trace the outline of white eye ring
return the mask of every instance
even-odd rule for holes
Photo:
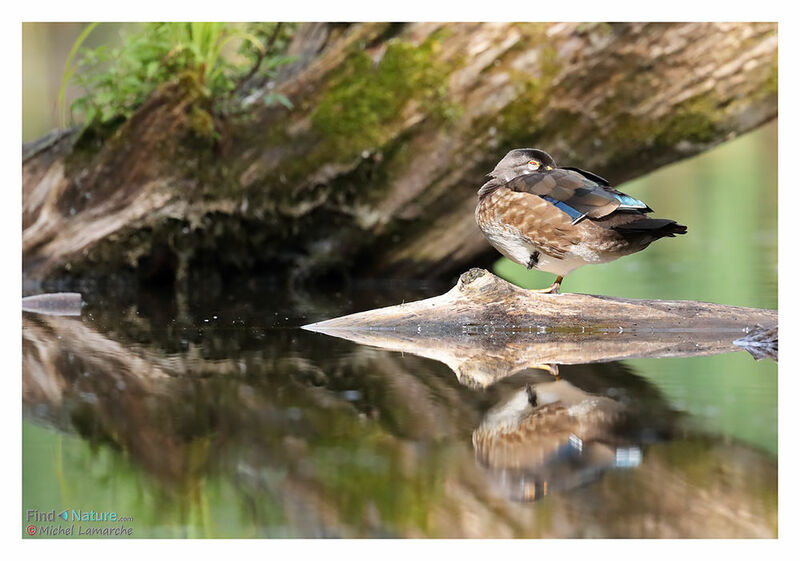
[[[528,162],[528,167],[535,170],[536,168],[537,170],[540,166],[540,163],[534,160],[532,160]]]

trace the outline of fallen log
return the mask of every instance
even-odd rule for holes
[[[523,369],[545,364],[577,364],[625,359],[707,355],[744,350],[733,343],[757,325],[768,330],[773,329],[777,349],[777,311],[691,301],[638,300],[579,294],[542,294],[517,287],[482,269],[473,269],[461,275],[456,286],[445,294],[420,301],[367,311],[306,325],[305,329],[378,347],[410,353],[445,362],[463,383],[474,386],[486,386]]]
[[[252,100],[273,92],[288,96],[295,108],[241,101],[247,118],[218,121],[219,142],[200,142],[193,128],[196,94],[176,82],[157,91],[117,130],[55,133],[24,149],[22,168],[22,246],[24,274],[33,280],[77,275],[101,278],[134,271],[141,280],[162,284],[211,271],[279,270],[298,280],[334,272],[382,277],[445,278],[471,264],[497,258],[474,224],[475,193],[485,173],[512,147],[544,147],[560,162],[590,169],[617,184],[701,152],[777,117],[777,25],[773,23],[436,23],[303,24],[286,53],[296,59],[272,88],[266,83],[240,95]]]
[[[313,330],[376,329],[442,331],[470,329],[518,330],[539,329],[619,331],[729,330],[740,331],[757,324],[767,329],[777,325],[777,311],[691,301],[638,300],[572,293],[564,294],[544,294],[517,287],[483,269],[474,268],[461,275],[455,287],[443,295],[419,301],[349,315],[304,326]]]

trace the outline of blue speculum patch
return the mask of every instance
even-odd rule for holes
[[[569,216],[574,219],[578,218],[583,214],[581,213],[565,203],[554,198],[546,195],[542,195],[541,197],[569,215]]]
[[[624,205],[639,208],[645,208],[648,206],[640,200],[634,198],[627,195],[617,195],[613,195]]]
[[[582,213],[562,201],[546,195],[539,195],[545,200],[549,202],[570,216],[571,218],[576,219],[582,216]],[[639,208],[644,209],[648,208],[644,202],[626,195],[619,195],[613,194],[621,203],[625,208]]]

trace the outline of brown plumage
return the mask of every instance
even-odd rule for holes
[[[586,442],[607,438],[621,419],[622,408],[618,403],[606,397],[585,393],[563,380],[549,383],[537,384],[535,389],[520,390],[504,403],[492,409],[473,435],[473,444],[478,458],[484,463],[495,468],[534,469],[540,467],[549,461],[558,450],[568,443],[572,436]],[[538,395],[540,403],[532,402],[531,395]]]
[[[608,262],[624,255],[640,251],[659,238],[685,233],[687,228],[672,220],[647,218],[646,214],[653,211],[646,204],[611,187],[606,180],[592,173],[576,168],[559,168],[548,153],[535,149],[517,149],[508,153],[489,175],[490,179],[478,190],[479,201],[476,210],[476,221],[489,242],[503,254],[516,263],[556,274],[559,278],[547,292],[557,292],[563,276],[582,265]]]

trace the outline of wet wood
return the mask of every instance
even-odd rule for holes
[[[551,329],[559,331],[656,332],[709,330],[742,332],[749,327],[758,324],[766,328],[777,326],[777,311],[691,301],[640,300],[571,293],[557,294],[543,294],[517,287],[482,269],[471,269],[460,277],[455,287],[443,295],[419,301],[354,314],[308,325],[306,329],[321,331],[387,329],[422,333],[473,330],[488,332]]]
[[[411,353],[441,361],[453,370],[462,384],[484,387],[524,369],[545,364],[577,364],[624,359],[707,355],[743,350],[733,343],[756,325],[775,329],[775,345],[777,349],[777,311],[690,301],[636,300],[580,294],[540,294],[517,287],[482,269],[473,269],[462,275],[455,287],[443,295],[419,301],[363,312],[306,325],[306,329],[382,348]]]
[[[586,364],[634,358],[660,358],[712,355],[745,350],[732,342],[741,335],[741,331],[641,332],[534,333],[523,331],[474,332],[461,335],[426,332],[416,333],[387,329],[327,329],[323,327],[306,327],[311,330],[362,344],[437,360],[447,365],[454,373],[461,384],[471,387],[486,387],[524,370],[554,365]]]

